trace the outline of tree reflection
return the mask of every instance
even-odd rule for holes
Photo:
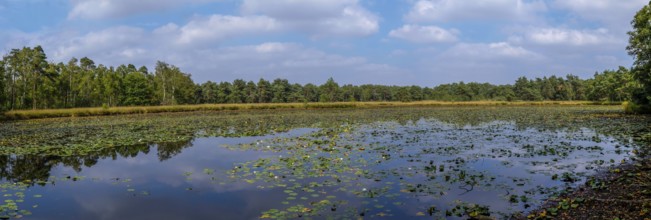
[[[116,160],[122,158],[134,158],[141,154],[148,155],[152,149],[156,149],[156,151],[159,161],[166,161],[178,155],[185,149],[193,145],[193,139],[189,139],[183,141],[167,143],[162,143],[150,145],[144,144],[129,146],[122,146],[111,148],[106,148],[102,150],[90,153],[86,155],[74,156],[36,155],[0,155],[0,179],[12,182],[28,182],[32,184],[37,183],[41,185],[50,178],[52,169],[60,165],[66,167],[72,168],[75,172],[81,172],[83,168],[89,168],[96,165],[98,161],[108,159]]]

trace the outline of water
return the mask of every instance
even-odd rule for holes
[[[466,218],[474,213],[485,213],[497,218],[507,218],[514,213],[530,211],[551,194],[582,183],[598,169],[616,165],[631,155],[634,144],[598,132],[588,127],[550,129],[545,127],[523,126],[513,121],[496,120],[477,124],[450,124],[435,118],[425,118],[401,123],[390,121],[324,127],[300,128],[267,136],[230,138],[221,137],[197,138],[185,142],[114,148],[84,156],[63,157],[30,155],[26,156],[5,156],[2,170],[4,197],[17,205],[20,212],[6,214],[31,219],[243,219],[274,218],[335,218],[380,217],[400,219],[409,218]],[[26,186],[14,185],[17,180],[32,180]]]

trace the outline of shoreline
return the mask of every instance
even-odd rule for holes
[[[264,103],[242,104],[208,104],[186,105],[156,106],[111,107],[76,108],[64,109],[13,110],[3,113],[0,117],[0,121],[7,120],[20,120],[53,118],[100,116],[119,115],[182,112],[211,111],[244,110],[277,109],[309,109],[364,108],[401,107],[409,107],[446,106],[450,107],[455,106],[572,106],[595,105],[621,105],[621,103],[614,102],[572,101],[465,101],[420,101],[416,102],[339,102],[317,103]]]
[[[563,193],[556,197],[551,197],[544,201],[540,207],[526,214],[526,216],[521,215],[511,217],[516,220],[537,219],[637,219],[646,220],[651,219],[651,169],[651,158],[647,157],[644,159],[636,159],[632,162],[626,162],[616,166],[610,167],[590,177],[586,183],[576,187],[568,189],[570,191]]]

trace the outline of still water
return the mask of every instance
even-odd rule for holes
[[[300,128],[265,136],[228,138],[224,137],[197,138],[183,142],[150,144],[107,149],[90,155],[66,157],[32,155],[3,157],[5,166],[2,171],[6,215],[32,219],[257,219],[262,218],[355,219],[359,217],[399,219],[410,218],[467,218],[474,215],[488,215],[500,219],[535,208],[544,199],[567,188],[576,186],[601,169],[619,164],[631,155],[635,146],[633,142],[599,133],[590,127],[554,128],[522,126],[515,122],[498,120],[475,124],[451,124],[435,118],[424,117],[418,120],[403,122],[388,121],[358,124],[342,123],[336,127]],[[13,182],[27,180],[27,184]]]

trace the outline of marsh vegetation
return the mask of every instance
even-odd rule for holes
[[[282,219],[305,218],[416,218],[459,219],[488,217],[502,219],[532,214],[531,218],[559,217],[565,211],[579,210],[592,199],[589,195],[562,200],[552,206],[544,204],[545,200],[564,197],[582,186],[592,186],[596,190],[610,190],[610,183],[594,177],[604,173],[624,172],[621,166],[635,164],[648,156],[649,116],[622,115],[620,106],[413,106],[409,107],[346,109],[290,109],[170,113],[12,121],[0,124],[0,139],[2,188],[5,199],[2,210],[5,217],[64,218],[210,218],[217,215],[227,218],[261,218]],[[639,218],[649,217],[648,191],[636,204]]]

